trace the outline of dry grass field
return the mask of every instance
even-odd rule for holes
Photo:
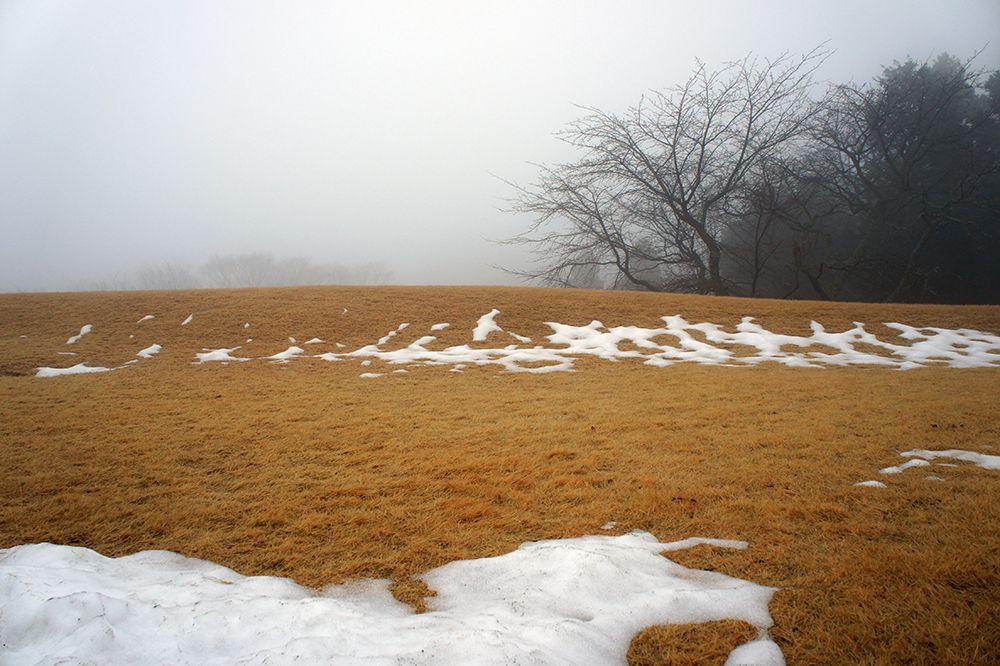
[[[243,345],[239,353],[259,359],[317,335],[328,342],[307,348],[310,353],[367,345],[405,321],[411,326],[388,346],[404,347],[439,322],[450,322],[435,345],[467,344],[478,317],[496,307],[503,327],[544,343],[548,322],[656,326],[665,314],[732,327],[747,314],[773,332],[808,335],[810,319],[838,332],[860,320],[883,340],[899,340],[882,322],[1000,332],[1000,308],[840,304],[521,288],[358,288],[0,295],[0,548],[43,541],[85,546],[111,556],[161,548],[223,564],[245,574],[285,575],[312,587],[363,577],[391,577],[397,597],[420,610],[426,590],[409,577],[453,560],[503,554],[530,540],[647,530],[663,541],[699,536],[747,540],[744,552],[702,547],[669,554],[677,562],[780,588],[772,601],[773,635],[790,664],[1000,663],[1000,473],[965,464],[909,470],[888,479],[877,470],[902,462],[901,450],[956,448],[1000,455],[1000,368],[894,370],[876,367],[713,367],[686,363],[659,369],[631,361],[578,360],[573,373],[510,374],[495,366],[471,367],[459,373],[435,366],[364,380],[359,362],[300,358],[290,363],[191,364],[201,349]],[[749,634],[747,625],[724,623],[649,628],[634,639],[628,656],[632,664],[717,663]],[[35,367],[79,364],[119,366],[153,342],[164,346],[161,354],[111,373],[34,378]],[[65,340],[89,322],[95,330],[70,347]],[[886,479],[885,489],[854,487],[854,482]],[[927,481],[928,468],[945,480]]]

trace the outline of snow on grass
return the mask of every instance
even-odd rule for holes
[[[368,379],[373,378],[383,377],[385,373],[379,373],[367,372],[359,374],[359,377]]]
[[[187,316],[181,324],[181,326],[186,326],[192,322],[193,318],[193,313]]]
[[[66,368],[38,367],[35,377],[53,377],[67,375],[107,372],[113,369],[111,368],[96,366],[88,366],[84,363],[82,363]]]
[[[925,460],[911,460],[900,465],[887,467],[879,470],[879,474],[898,474],[912,467],[929,467],[930,463]]]
[[[742,549],[746,543],[708,539],[661,543],[648,533],[636,532],[620,536],[593,536],[526,543],[513,552],[497,557],[452,562],[419,576],[437,595],[427,599],[428,611],[419,615],[391,596],[387,579],[358,581],[316,592],[283,578],[243,576],[225,567],[165,551],[149,551],[114,559],[84,548],[39,543],[0,550],[0,586],[6,599],[0,625],[7,659],[15,663],[54,663],[65,659],[87,663],[251,663],[480,664],[622,664],[632,637],[646,626],[732,619],[746,621],[758,629],[758,638],[731,652],[730,663],[784,664],[783,655],[766,633],[772,622],[767,606],[775,590],[715,572],[686,569],[659,554],[703,544]]]
[[[504,331],[501,327],[494,322],[494,317],[501,312],[494,308],[488,313],[479,318],[473,332],[473,341],[478,342],[485,341],[489,333],[496,331]]]
[[[314,337],[303,343],[306,345],[317,344],[322,343],[325,341],[317,337]]]
[[[151,358],[156,354],[160,352],[162,348],[160,344],[154,344],[146,348],[137,352],[136,356],[147,359]]]
[[[248,361],[252,359],[231,356],[232,352],[238,350],[241,346],[237,346],[232,348],[206,349],[201,353],[196,353],[196,363],[200,364],[210,362]]]
[[[291,359],[304,352],[303,348],[296,346],[291,346],[284,351],[268,357],[267,358],[276,362],[282,363],[286,363]]]
[[[80,340],[84,336],[92,331],[93,327],[91,324],[85,324],[80,330],[79,334],[72,336],[68,338],[66,344],[74,344]]]
[[[854,484],[854,486],[859,487],[886,488],[887,487],[885,483],[875,480],[870,480],[859,482]]]
[[[992,470],[1000,470],[1000,456],[984,454],[965,450],[950,449],[937,451],[925,450],[912,450],[900,453],[904,457],[918,458],[905,464],[930,464],[925,461],[941,458],[955,459],[970,462],[982,468]]]
[[[147,314],[139,319],[136,323],[143,323],[143,322],[151,320],[155,318],[155,316],[150,314]]]
[[[430,328],[431,332],[443,330],[451,326],[450,324],[445,322],[446,323],[437,323],[431,326]]]
[[[75,352],[69,352],[61,351],[56,354],[61,355],[74,356],[78,354]]]

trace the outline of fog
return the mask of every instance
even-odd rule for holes
[[[1000,4],[993,0],[959,2],[799,2],[430,2],[167,2],[8,0],[0,2],[0,291],[91,288],[102,281],[166,263],[195,267],[215,256],[261,252],[326,264],[381,263],[393,272],[392,282],[411,284],[509,284],[517,281],[495,266],[524,264],[524,249],[492,243],[524,230],[527,220],[502,210],[512,190],[502,179],[530,183],[539,164],[569,156],[552,134],[583,113],[576,105],[622,110],[651,88],[665,88],[685,80],[697,56],[712,66],[753,52],[766,57],[807,51],[824,42],[833,51],[820,70],[820,78],[836,82],[871,79],[883,66],[910,56],[924,60],[946,51],[964,59],[983,47],[976,64],[992,69],[1000,65]]]

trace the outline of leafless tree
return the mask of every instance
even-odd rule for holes
[[[723,235],[730,225],[750,212],[739,208],[751,200],[749,192],[766,162],[777,162],[799,142],[814,108],[809,98],[812,76],[827,54],[819,48],[799,58],[784,55],[773,61],[749,57],[712,72],[700,61],[688,81],[665,92],[654,92],[620,116],[593,109],[558,135],[582,154],[576,162],[540,167],[540,179],[534,186],[518,187],[514,210],[535,216],[528,230],[507,242],[532,246],[538,260],[532,269],[510,272],[555,284],[565,284],[583,265],[611,273],[611,282],[645,289],[724,294],[740,290],[723,273]]]

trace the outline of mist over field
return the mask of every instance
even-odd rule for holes
[[[153,288],[160,286],[230,286],[215,268],[235,257],[258,257],[258,278],[278,266],[297,271],[294,283],[513,284],[518,279],[497,267],[523,268],[529,257],[527,247],[493,243],[525,231],[533,216],[509,211],[512,186],[536,181],[538,166],[568,160],[574,152],[552,135],[585,113],[577,105],[621,113],[650,90],[682,84],[699,58],[712,68],[752,53],[768,58],[808,52],[823,43],[831,52],[816,70],[817,82],[867,82],[898,60],[930,61],[946,52],[964,60],[982,48],[975,66],[995,70],[1000,64],[1000,5],[990,0],[963,2],[958,8],[939,2],[837,2],[818,7],[807,3],[524,2],[208,3],[61,2],[28,0],[0,3],[0,291]]]

